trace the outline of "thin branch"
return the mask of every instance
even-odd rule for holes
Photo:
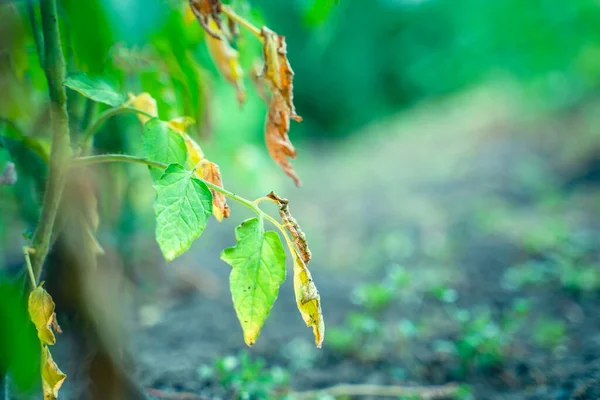
[[[121,106],[117,107],[111,108],[105,111],[101,114],[98,117],[94,122],[89,125],[82,135],[82,139],[80,144],[81,150],[81,154],[85,154],[93,137],[105,121],[114,116],[126,113],[134,113],[144,115],[150,118],[157,117],[143,110],[131,107]]]
[[[323,389],[292,393],[294,397],[300,399],[309,399],[316,398],[320,395],[326,394],[333,397],[391,397],[395,398],[402,397],[414,397],[425,400],[435,399],[450,398],[456,395],[458,388],[457,384],[452,383],[441,386],[421,387],[397,386],[382,386],[366,384],[360,384],[356,385],[348,384],[342,384]]]
[[[61,45],[56,0],[40,0],[44,45],[44,69],[47,81],[51,105],[52,145],[51,149],[48,176],[40,218],[33,240],[32,247],[36,250],[32,257],[32,269],[37,282],[39,280],[43,265],[49,250],[54,224],[58,210],[68,168],[68,161],[71,157],[69,122],[66,105],[66,92],[63,84],[66,74],[65,61]]]
[[[73,158],[72,165],[78,167],[102,163],[123,162],[142,164],[165,170],[168,166],[167,164],[141,157],[121,154],[107,154],[101,155]],[[261,201],[251,201],[237,195],[225,189],[195,175],[195,178],[201,181],[210,188],[243,205],[253,210],[258,215],[268,220],[277,227],[284,237],[290,249],[293,244],[288,235],[286,230],[279,222],[259,208],[258,203]]]
[[[107,154],[103,155],[100,155],[74,158],[72,162],[72,166],[84,166],[102,163],[124,162],[141,164],[151,166],[156,168],[165,169],[169,166],[167,164],[147,159],[147,158],[133,156],[121,154]]]
[[[254,35],[262,41],[264,39],[261,30],[245,19],[237,14],[232,8],[224,4],[221,9],[222,13],[226,15],[230,19],[234,21],[248,30]]]
[[[32,288],[32,290],[36,288],[37,286],[37,281],[34,274],[31,261],[31,254],[35,252],[32,248],[25,246],[23,249],[24,256],[26,263],[27,270],[29,275],[30,281]]]

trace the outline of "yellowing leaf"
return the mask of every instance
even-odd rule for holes
[[[42,383],[44,398],[44,400],[53,400],[58,399],[58,392],[67,376],[59,369],[56,363],[55,363],[47,346],[43,344],[42,349],[41,369],[42,377]]]
[[[209,17],[208,24],[209,28],[217,34],[206,36],[206,43],[210,54],[216,66],[225,79],[235,86],[238,100],[241,105],[245,100],[246,94],[243,79],[243,71],[239,62],[239,55],[237,51],[231,47],[226,37],[213,18]]]
[[[314,283],[310,272],[298,253],[295,249],[293,252],[294,262],[294,288],[297,305],[303,319],[308,327],[312,326],[315,339],[316,347],[321,348],[324,338],[325,328],[324,321],[321,309],[320,296]]]
[[[28,301],[28,309],[30,317],[38,332],[38,336],[42,344],[55,344],[56,339],[51,327],[55,321],[56,316],[54,311],[55,309],[55,304],[48,292],[40,286],[39,286],[30,293]]]
[[[135,96],[129,92],[129,100],[126,105],[139,109],[148,113],[156,117],[158,116],[157,101],[148,93],[143,92],[137,96]],[[143,125],[152,118],[142,114],[138,114],[138,117],[142,124]]]
[[[293,179],[296,186],[300,186],[301,182],[288,159],[288,157],[292,159],[296,157],[296,152],[289,138],[288,133],[290,125],[290,119],[289,110],[282,97],[279,93],[274,93],[270,103],[265,130],[265,137],[266,145],[270,155],[280,166],[286,175]]]

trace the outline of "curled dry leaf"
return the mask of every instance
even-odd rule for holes
[[[280,166],[287,175],[292,178],[298,187],[301,183],[287,157],[294,159],[296,152],[289,138],[288,134],[290,127],[290,119],[300,122],[302,118],[297,115],[293,101],[293,79],[294,73],[287,58],[287,50],[285,38],[265,27],[261,30],[264,41],[263,49],[264,63],[262,78],[272,92],[272,96],[269,106],[265,130],[265,138],[268,150],[271,156]]]
[[[58,393],[63,383],[67,376],[59,368],[53,359],[47,346],[43,344],[42,348],[41,369],[44,400],[54,400],[58,399]]]
[[[312,256],[307,243],[306,236],[295,219],[291,214],[289,208],[289,200],[286,199],[278,195],[272,191],[266,196],[278,205],[283,224],[290,233],[297,249],[302,259],[307,266],[310,261]]]
[[[278,205],[283,224],[290,233],[295,246],[290,248],[294,259],[294,289],[298,308],[304,321],[309,327],[313,327],[313,331],[317,347],[321,348],[324,338],[324,330],[325,332],[324,320],[321,309],[320,296],[307,266],[310,261],[312,256],[307,243],[306,237],[295,218],[291,214],[289,207],[289,201],[271,191],[266,197],[272,200]]]
[[[190,0],[189,2],[190,8],[196,18],[200,24],[209,35],[219,40],[221,39],[222,24],[220,14],[222,5],[220,0]],[[210,20],[214,21],[214,26],[210,24]]]
[[[298,122],[302,121],[301,117],[297,115],[293,101],[293,81],[294,73],[287,58],[287,47],[284,35],[280,36],[264,26],[262,32],[264,40],[263,50],[264,62],[263,77],[273,94],[279,93],[283,98],[289,110],[289,117]]]
[[[239,60],[239,54],[230,44],[225,35],[213,18],[209,16],[208,26],[219,35],[217,37],[210,35],[206,37],[206,43],[210,54],[219,71],[224,77],[228,81],[233,84],[236,89],[237,97],[240,104],[244,103],[246,95],[246,91],[243,81],[243,72]]]
[[[301,182],[288,159],[288,157],[294,159],[297,153],[290,140],[288,134],[290,123],[289,109],[280,94],[274,93],[270,103],[265,130],[265,139],[267,148],[271,157],[277,162],[287,176],[288,175],[293,180],[296,186],[300,186]]]

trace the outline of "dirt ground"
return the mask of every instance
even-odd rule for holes
[[[256,344],[251,350],[245,347],[228,292],[228,266],[219,260],[220,249],[233,244],[233,228],[240,219],[211,227],[191,252],[157,275],[156,290],[150,289],[139,300],[140,333],[131,338],[139,366],[138,374],[144,387],[183,398],[230,398],[233,394],[199,372],[203,365],[213,365],[216,358],[246,352],[290,371],[292,389],[299,391],[322,388],[341,383],[388,385],[439,385],[450,382],[470,384],[472,399],[595,399],[600,397],[600,320],[598,291],[572,292],[553,281],[533,287],[507,288],[504,277],[511,266],[546,256],[522,245],[524,235],[532,229],[547,233],[545,221],[561,217],[596,244],[599,240],[598,185],[592,180],[576,180],[582,148],[597,145],[595,137],[584,144],[584,132],[577,144],[564,139],[566,132],[585,131],[582,113],[559,117],[565,126],[518,112],[518,103],[485,89],[447,104],[420,108],[356,134],[349,143],[302,152],[296,165],[306,185],[300,190],[287,189],[283,194],[292,200],[292,210],[306,231],[315,257],[310,269],[320,290],[327,329],[342,327],[347,314],[360,309],[352,295],[356,286],[383,278],[391,265],[400,265],[416,278],[377,318],[385,329],[392,329],[401,321],[419,321],[425,327],[409,341],[393,344],[386,339],[370,358],[341,353],[325,342],[322,350],[314,349],[312,332],[304,326],[295,306],[290,275]],[[448,318],[446,305],[424,294],[426,286],[437,283],[456,289],[457,298],[450,306],[470,310],[485,306],[495,318],[503,318],[515,299],[526,298],[533,306],[523,327],[509,343],[500,362],[492,368],[468,368],[457,373],[456,357],[445,356],[434,344],[454,342],[460,334]],[[566,322],[565,338],[552,349],[537,345],[530,339],[535,333],[534,322],[545,315]],[[561,193],[559,200],[545,204],[546,190]],[[597,263],[597,251],[587,257]],[[158,250],[147,259],[160,258]]]

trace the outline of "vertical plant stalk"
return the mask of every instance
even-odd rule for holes
[[[44,70],[48,85],[50,103],[52,135],[52,144],[49,163],[49,170],[40,218],[33,240],[32,268],[36,281],[39,281],[43,265],[49,250],[53,228],[59,206],[68,168],[68,162],[72,154],[70,143],[69,123],[66,105],[66,91],[63,85],[66,73],[65,61],[61,45],[56,4],[56,0],[40,0],[44,46]]]

